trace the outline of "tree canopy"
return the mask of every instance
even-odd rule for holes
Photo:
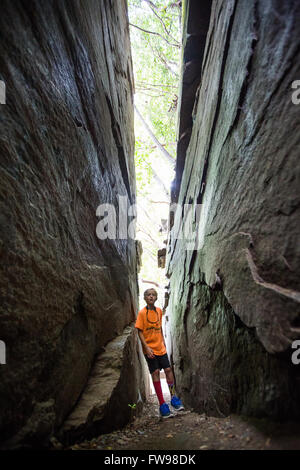
[[[136,166],[138,214],[137,227],[137,238],[142,241],[143,249],[142,267],[140,277],[163,285],[165,281],[163,270],[157,268],[157,249],[164,247],[163,242],[167,236],[164,223],[168,217],[170,186],[174,174],[176,143],[175,131],[178,89],[181,31],[181,2],[176,2],[160,0],[128,0],[128,6],[134,75],[135,87],[135,162]]]
[[[180,54],[180,30],[181,10],[179,2],[168,2],[161,0],[129,0],[129,16],[135,86],[135,105],[159,142],[173,158],[175,164],[175,125],[178,94],[178,74]],[[151,167],[157,153],[157,147],[149,135],[142,130],[142,125],[136,118],[136,145],[137,179],[141,190],[143,186],[143,177],[151,177]]]

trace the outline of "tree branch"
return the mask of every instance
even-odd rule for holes
[[[169,88],[173,88],[178,89],[178,87],[173,85],[156,84],[147,83],[142,81],[138,81],[136,82],[138,86],[147,86],[154,87]]]
[[[140,280],[144,283],[147,283],[152,284],[159,288],[161,287],[159,284],[153,281],[150,281],[142,279]]]
[[[155,241],[152,237],[144,228],[140,223],[137,224],[138,228],[138,232],[139,231],[143,233],[149,237],[151,241],[154,245],[155,246],[157,247],[155,248],[159,248],[159,244],[156,240]]]
[[[149,220],[154,227],[157,223],[157,221],[153,220],[149,215],[142,205],[142,204],[137,203],[137,205],[138,209],[142,211],[144,214]]]
[[[148,134],[154,142],[158,147],[162,154],[168,162],[169,164],[171,163],[173,167],[175,163],[175,162],[174,158],[170,155],[168,151],[163,147],[154,134],[146,122],[137,108],[134,104],[134,108],[137,114]]]
[[[158,204],[168,204],[169,206],[170,202],[166,201],[158,201],[150,200],[151,203]]]
[[[152,1],[148,0],[144,0],[148,5],[153,7],[154,9],[158,10],[158,8]]]
[[[153,3],[148,0],[143,0],[147,3],[154,15],[158,18],[162,25],[168,37],[177,44],[178,47],[180,47],[180,43],[174,38],[171,36],[166,27],[163,21],[160,17],[156,12],[153,7]]]
[[[157,50],[155,52],[153,49],[150,42],[149,41],[149,45],[151,49],[154,56],[158,58],[169,71],[178,79],[180,79],[179,78],[178,74],[174,71],[172,69],[165,58],[161,57],[161,56]]]
[[[147,251],[150,255],[151,257],[155,262],[156,263],[157,263],[157,259],[156,256],[154,256],[152,252],[145,246],[143,244],[143,250]]]
[[[140,150],[151,150],[157,148],[157,146],[156,145],[152,146],[146,145],[144,147],[140,147],[136,149],[137,151]],[[170,142],[166,144],[160,144],[165,147],[165,146],[170,145],[176,145],[176,142]],[[144,142],[145,144],[147,143],[145,142]]]
[[[139,92],[139,93],[144,95],[147,96],[156,98],[160,97],[164,97],[165,95],[166,94],[159,95],[155,95],[147,93],[138,88],[136,88]]]
[[[152,169],[152,170],[154,178],[157,182],[162,188],[165,193],[165,194],[169,199],[170,195],[170,194],[165,185],[158,175],[157,174],[153,168]]]
[[[160,37],[166,42],[170,45],[174,47],[180,48],[180,45],[171,43],[163,36],[159,33],[147,30],[144,29],[140,27],[129,22],[129,25],[134,27],[148,34],[156,35]]]

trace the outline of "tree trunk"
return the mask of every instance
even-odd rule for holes
[[[158,147],[165,159],[174,166],[175,162],[175,160],[169,153],[162,145],[158,140],[146,122],[137,108],[134,104],[134,108],[144,127],[151,138],[155,143]]]

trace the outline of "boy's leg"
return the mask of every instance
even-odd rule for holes
[[[174,375],[172,370],[171,367],[167,367],[169,368],[164,369],[166,377],[166,380],[170,391],[171,399],[175,394],[176,396],[175,388],[175,384]]]
[[[153,385],[160,405],[161,405],[165,402],[163,396],[160,379],[160,371],[158,361],[156,356],[153,358],[148,358],[145,354],[145,358],[148,364],[150,374],[151,374]]]
[[[163,397],[163,394],[161,386],[160,377],[160,370],[158,369],[154,371],[151,374],[152,379],[154,388],[160,405],[162,405],[165,401]]]
[[[161,386],[160,377],[160,367],[158,361],[157,356],[151,359],[149,358],[145,355],[146,360],[148,364],[150,374],[151,374],[153,385],[159,402],[160,408],[160,415],[164,418],[172,417],[173,416],[170,411],[169,407],[165,402]]]
[[[181,401],[177,396],[175,388],[175,383],[173,371],[172,371],[171,367],[166,367],[168,368],[164,369],[166,376],[166,378],[170,392],[171,398],[171,404],[176,410],[181,411],[179,410],[184,410],[184,407]]]
[[[162,418],[168,418],[173,416],[170,411],[169,407],[165,402],[161,386],[160,375],[160,370],[158,369],[151,374],[154,387],[159,401],[160,409],[160,414]]]
[[[171,399],[175,394],[175,381],[173,372],[170,363],[167,353],[159,357],[159,367],[164,369],[164,371],[166,376],[166,380],[171,394]]]

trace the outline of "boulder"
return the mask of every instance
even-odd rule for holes
[[[104,432],[107,433],[115,429],[120,428],[130,421],[133,416],[132,410],[138,413],[142,406],[142,396],[143,392],[140,388],[140,381],[139,377],[144,365],[137,362],[139,355],[136,329],[132,326],[127,326],[122,334],[107,344],[104,349],[96,358],[86,385],[78,401],[58,433],[59,440],[67,444],[96,436]]]

